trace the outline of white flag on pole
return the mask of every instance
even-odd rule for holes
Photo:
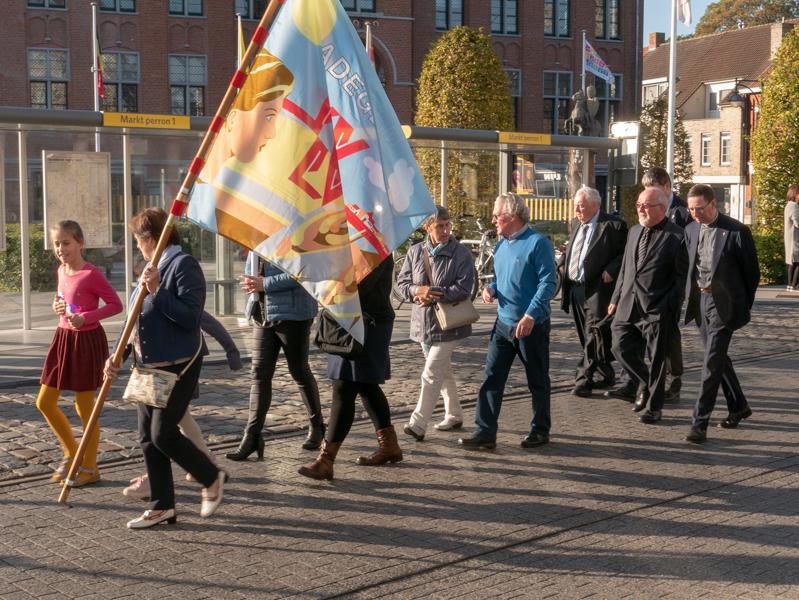
[[[690,0],[677,0],[677,19],[687,26],[690,26],[692,19],[691,7]]]

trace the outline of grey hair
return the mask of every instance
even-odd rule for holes
[[[527,203],[514,193],[510,192],[507,192],[497,196],[495,202],[500,203],[502,213],[508,215],[518,215],[522,222],[525,223],[529,222],[530,218],[530,212]]]
[[[423,224],[428,225],[435,223],[436,221],[443,220],[450,221],[450,214],[447,208],[440,205],[436,205],[435,208],[436,209],[435,213],[428,218]]]
[[[586,200],[591,202],[598,206],[601,205],[601,195],[597,189],[586,186],[582,186],[575,195],[574,199],[575,203],[580,195],[584,196]]]
[[[667,170],[661,167],[653,167],[646,170],[643,175],[641,183],[645,187],[662,186],[671,185],[671,179]]]
[[[670,198],[666,194],[660,187],[656,186],[652,186],[650,187],[646,187],[644,191],[653,190],[657,190],[657,201],[661,204],[668,209],[669,201],[670,203]]]

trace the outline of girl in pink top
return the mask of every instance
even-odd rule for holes
[[[84,427],[88,421],[93,407],[95,391],[101,385],[103,366],[109,354],[106,335],[100,323],[101,319],[122,312],[122,304],[117,294],[99,269],[85,260],[82,255],[84,237],[80,226],[76,221],[64,220],[52,227],[50,233],[54,253],[60,263],[58,271],[58,286],[52,307],[60,319],[47,355],[40,380],[41,386],[36,405],[51,427],[62,445],[64,457],[51,478],[59,483],[66,477],[72,457],[78,449],[69,421],[57,405],[62,390],[75,391],[75,407]],[[100,427],[94,430],[73,486],[78,487],[99,481],[100,477],[96,462]],[[105,303],[99,307],[100,298]]]

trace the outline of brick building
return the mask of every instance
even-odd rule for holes
[[[562,133],[569,110],[569,97],[581,86],[581,31],[585,30],[589,40],[616,74],[616,86],[610,86],[588,74],[588,84],[596,84],[598,97],[602,99],[599,117],[606,131],[609,120],[633,119],[639,106],[643,0],[369,0],[341,0],[359,30],[365,20],[375,21],[374,36],[378,70],[401,122],[412,123],[415,82],[429,46],[444,30],[463,24],[491,32],[494,47],[509,75],[519,131]],[[236,12],[243,14],[246,32],[252,32],[267,0],[97,0],[99,40],[104,62],[105,110],[212,115],[228,84],[236,58]],[[4,30],[3,51],[0,55],[0,105],[50,108],[93,109],[91,11],[89,0],[4,0],[0,9]]]

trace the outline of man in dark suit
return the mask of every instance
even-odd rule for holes
[[[686,285],[687,303],[686,322],[695,321],[699,326],[705,350],[699,397],[694,410],[692,426],[686,440],[695,443],[703,443],[720,384],[726,399],[729,415],[718,426],[725,428],[734,428],[752,413],[727,353],[733,332],[748,323],[760,275],[759,265],[751,232],[745,225],[719,212],[712,187],[698,183],[688,193],[688,207],[695,220],[685,230],[689,261],[688,279]]]
[[[591,328],[607,316],[607,309],[613,289],[613,284],[619,272],[627,235],[627,227],[625,221],[601,211],[601,198],[598,190],[584,186],[576,194],[574,200],[575,219],[572,224],[572,232],[562,268],[564,274],[561,307],[566,313],[571,309],[583,351],[576,373],[574,394],[583,397],[591,397],[593,387],[609,387],[615,383],[615,375],[611,362],[600,357],[612,357],[609,336],[592,335]],[[603,378],[598,382],[593,382],[593,375],[598,372]],[[598,348],[598,344],[605,345],[604,351]]]
[[[642,184],[646,187],[659,187],[669,199],[669,205],[666,218],[683,229],[693,220],[687,208],[685,201],[677,195],[673,193],[672,184],[668,171],[660,167],[653,167],[645,171],[642,177]],[[667,358],[667,372],[672,378],[665,397],[667,402],[679,402],[679,395],[682,384],[682,375],[684,371],[681,342],[681,335],[679,325],[681,306],[676,312],[668,343]]]
[[[640,194],[636,204],[640,224],[630,229],[620,272],[608,310],[614,317],[612,325],[613,353],[628,373],[635,377],[639,391],[634,406],[636,412],[643,411],[651,400],[650,409],[640,417],[643,423],[655,423],[661,420],[666,378],[665,357],[671,324],[682,301],[688,262],[683,230],[666,218],[668,199],[662,190],[656,187],[648,187]],[[643,359],[647,350],[650,360],[649,369]]]

